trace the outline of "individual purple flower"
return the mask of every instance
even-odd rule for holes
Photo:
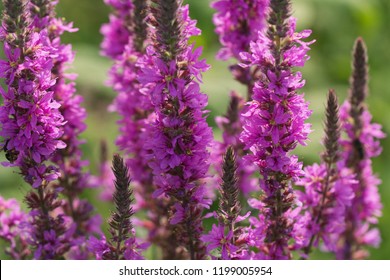
[[[126,248],[124,252],[124,259],[131,260],[143,260],[145,259],[143,255],[142,254],[149,246],[150,245],[146,242],[142,243],[135,237],[135,233],[133,230],[133,236],[129,238],[125,241],[125,244]]]
[[[260,232],[263,236],[257,238],[265,243],[259,248],[265,259],[291,259],[290,243],[294,238],[294,224],[300,216],[294,214],[294,209],[298,204],[295,193],[291,186],[291,182],[297,181],[303,174],[302,165],[296,156],[289,153],[299,144],[304,145],[310,131],[310,125],[305,123],[311,113],[302,95],[296,92],[305,84],[301,79],[301,74],[293,72],[291,68],[301,66],[309,58],[306,54],[310,44],[301,40],[310,36],[310,31],[295,33],[295,19],[290,18],[291,3],[287,0],[271,0],[267,32],[259,33],[257,41],[251,43],[250,53],[243,53],[242,58],[250,65],[256,65],[261,72],[262,77],[255,85],[252,97],[253,99],[243,113],[244,121],[243,130],[240,140],[245,144],[245,148],[251,151],[252,155],[248,155],[247,159],[252,161],[258,166],[261,176],[260,187],[263,192],[261,199],[262,203],[260,214],[264,216],[265,224]]]
[[[6,242],[5,253],[10,256],[14,259],[26,259],[32,253],[29,249],[27,240],[28,236],[26,234],[23,229],[28,221],[28,215],[21,210],[18,202],[14,199],[5,200],[4,198],[0,196],[0,238]]]
[[[339,237],[340,241],[336,255],[338,259],[358,259],[365,258],[369,255],[365,247],[370,246],[377,247],[381,240],[379,232],[375,227],[381,214],[382,205],[378,191],[378,186],[381,182],[373,172],[371,159],[380,155],[382,149],[379,142],[380,139],[385,137],[380,125],[372,122],[372,117],[368,110],[365,100],[368,94],[368,79],[367,52],[365,44],[362,38],[358,38],[355,43],[353,54],[353,69],[352,73],[349,97],[341,107],[340,116],[345,137],[340,143],[343,148],[343,153],[341,161],[355,173],[358,183],[353,186],[353,191],[355,195],[351,205],[348,208],[345,220],[345,229]]]
[[[231,256],[233,256],[237,250],[237,247],[232,244],[231,240],[233,236],[233,232],[232,231],[228,231],[227,235],[225,232],[225,228],[223,225],[217,226],[215,224],[212,226],[212,230],[201,238],[204,242],[208,243],[207,247],[207,251],[211,251],[215,249],[220,249],[221,259],[223,260],[227,260],[231,259]]]
[[[93,236],[92,235],[88,241],[88,248],[95,256],[96,260],[103,260],[103,256],[104,256],[110,252],[110,248],[108,244],[107,243],[106,238],[103,234],[99,239]]]
[[[205,254],[205,247],[200,238],[202,230],[202,210],[209,205],[210,201],[205,198],[205,190],[204,181],[209,167],[208,160],[209,154],[206,148],[210,145],[212,138],[212,132],[205,120],[204,109],[207,104],[207,97],[201,93],[197,79],[209,67],[204,63],[194,63],[194,58],[198,57],[199,52],[195,51],[193,46],[188,45],[189,37],[200,32],[195,26],[195,22],[188,17],[188,6],[181,7],[181,1],[172,0],[168,1],[153,1],[151,21],[156,28],[152,36],[154,45],[147,50],[150,64],[143,65],[143,74],[138,78],[152,97],[152,103],[156,112],[156,121],[151,125],[152,133],[145,146],[150,150],[148,159],[154,175],[154,181],[157,186],[155,197],[163,196],[173,200],[171,222],[175,224],[175,229],[178,246],[186,249],[190,259],[202,259]],[[189,65],[198,65],[190,68]]]

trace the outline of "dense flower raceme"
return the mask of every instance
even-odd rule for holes
[[[358,183],[353,186],[355,196],[350,207],[345,220],[346,228],[339,238],[341,241],[337,253],[338,259],[358,259],[367,257],[369,253],[365,250],[365,246],[371,246],[378,247],[381,240],[379,230],[373,226],[378,223],[378,219],[381,215],[382,206],[378,190],[378,185],[382,182],[373,172],[371,159],[380,155],[382,149],[378,140],[385,137],[380,125],[372,122],[372,117],[365,103],[368,93],[368,82],[367,51],[363,40],[358,38],[355,44],[353,54],[353,69],[349,97],[344,103],[341,108],[340,116],[346,136],[340,143],[344,150],[342,158],[342,163],[349,167],[356,176]]]
[[[133,180],[139,183],[146,184],[150,180],[150,176],[147,171],[148,169],[143,146],[148,133],[147,128],[150,122],[154,121],[153,106],[149,96],[141,90],[141,87],[137,79],[140,70],[136,63],[144,56],[147,33],[147,27],[145,19],[147,8],[143,1],[136,0],[127,2],[133,3],[132,10],[128,11],[130,18],[127,22],[128,26],[127,42],[123,48],[121,54],[117,56],[109,73],[109,79],[108,83],[118,94],[111,109],[118,112],[122,117],[118,122],[120,133],[116,143],[123,150],[132,157],[128,161],[133,176]],[[125,7],[114,5],[117,14],[123,14]],[[103,33],[107,39],[107,34]]]
[[[296,93],[304,84],[301,73],[292,71],[292,67],[302,67],[308,58],[307,53],[310,44],[301,40],[309,36],[311,32],[307,30],[299,33],[295,33],[295,19],[289,17],[290,5],[289,1],[271,1],[270,5],[271,9],[268,19],[269,26],[266,33],[259,33],[258,40],[251,43],[251,52],[242,54],[242,58],[250,65],[257,64],[264,76],[255,84],[253,98],[244,114],[244,130],[240,139],[253,154],[247,157],[258,165],[261,175],[260,186],[264,193],[260,205],[260,210],[264,224],[256,223],[258,238],[266,243],[260,247],[259,257],[275,259],[290,258],[289,245],[290,240],[294,240],[296,234],[301,234],[293,230],[297,219],[294,208],[298,203],[291,185],[291,181],[296,181],[303,175],[302,163],[298,162],[298,157],[289,153],[299,144],[305,145],[310,129],[310,125],[304,123],[311,113],[308,109],[308,103],[304,100],[303,95]]]
[[[87,166],[88,162],[82,160],[82,152],[80,146],[84,141],[80,140],[80,135],[86,128],[85,122],[86,116],[86,111],[81,105],[83,98],[76,94],[75,83],[76,74],[71,74],[66,72],[70,65],[74,59],[74,53],[71,45],[66,45],[61,42],[61,35],[65,32],[73,32],[77,31],[71,23],[66,24],[63,20],[55,17],[55,8],[57,3],[49,0],[31,0],[30,4],[30,8],[36,30],[47,30],[51,45],[55,47],[57,57],[53,61],[52,76],[57,80],[51,89],[54,93],[54,98],[61,106],[59,109],[64,119],[63,133],[61,140],[66,144],[66,148],[54,154],[51,159],[59,168],[61,175],[55,185],[65,195],[66,199],[63,203],[62,207],[64,214],[72,218],[75,228],[73,236],[74,240],[74,247],[71,248],[71,257],[80,258],[86,258],[81,255],[86,254],[84,240],[86,235],[96,232],[100,232],[100,216],[93,216],[93,206],[86,200],[79,199],[79,196],[85,188],[91,187],[89,184],[89,174],[83,172],[83,167]]]
[[[49,159],[52,154],[59,149],[65,148],[65,143],[59,139],[63,133],[64,118],[59,111],[60,104],[55,101],[51,89],[55,82],[51,75],[51,71],[53,67],[53,59],[57,57],[56,48],[50,44],[47,31],[43,30],[37,34],[30,28],[22,31],[25,36],[23,46],[13,46],[14,42],[4,41],[4,49],[6,60],[1,61],[1,78],[5,79],[8,89],[1,89],[3,104],[0,108],[0,120],[2,129],[0,134],[3,138],[2,146],[8,155],[9,163],[2,163],[7,165],[20,167],[25,180],[35,188],[39,187],[44,181],[52,181],[58,178],[59,172],[52,166],[46,166],[44,161]],[[3,28],[3,33],[8,32]]]
[[[201,50],[188,45],[188,40],[191,35],[198,35],[201,31],[195,27],[195,22],[188,17],[188,6],[180,7],[181,1],[164,1],[155,3],[157,8],[153,11],[156,30],[154,37],[154,47],[151,47],[146,51],[152,63],[144,65],[140,80],[150,92],[156,113],[156,120],[152,127],[153,132],[147,143],[150,150],[150,165],[153,170],[154,179],[158,189],[154,196],[164,195],[174,200],[173,215],[170,219],[171,224],[176,225],[177,238],[180,245],[187,249],[191,259],[203,258],[206,249],[200,240],[202,229],[201,219],[202,211],[211,202],[205,198],[205,188],[203,180],[206,176],[209,166],[207,162],[209,155],[206,148],[212,141],[212,132],[205,119],[204,108],[207,104],[207,96],[200,93],[199,84],[201,80],[201,73],[207,70],[209,66],[203,60],[199,60]]]
[[[37,27],[30,9],[30,3],[25,1],[12,1],[4,0],[5,10],[0,34],[4,45],[6,60],[1,62],[1,77],[5,80],[6,90],[1,89],[3,104],[0,108],[1,135],[3,139],[2,146],[6,153],[6,157],[9,162],[3,164],[7,166],[17,166],[25,180],[34,188],[26,194],[25,200],[30,211],[29,220],[24,230],[28,235],[27,241],[32,248],[35,259],[54,259],[63,258],[64,253],[68,251],[70,246],[69,233],[71,229],[65,221],[66,217],[60,213],[55,213],[62,204],[57,198],[59,190],[53,190],[48,184],[58,178],[60,174],[57,167],[49,163],[50,158],[59,150],[65,148],[66,144],[60,139],[63,135],[64,118],[59,110],[60,104],[55,100],[53,89],[56,81],[52,74],[54,67],[54,62],[59,56],[57,47],[52,44],[48,30]]]

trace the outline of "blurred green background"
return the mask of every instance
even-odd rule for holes
[[[310,52],[311,58],[302,71],[307,83],[304,90],[313,112],[310,121],[313,125],[314,132],[310,136],[311,141],[308,146],[297,150],[301,160],[308,164],[318,161],[322,148],[320,141],[322,134],[322,123],[325,99],[328,89],[335,88],[341,102],[346,98],[350,69],[351,50],[355,39],[359,36],[363,37],[368,47],[370,70],[370,95],[368,101],[375,122],[382,124],[385,132],[389,135],[390,127],[390,91],[389,87],[390,69],[390,0],[293,0],[293,15],[298,18],[298,30],[313,29],[312,39],[317,39]],[[84,96],[88,115],[88,129],[82,136],[88,141],[83,147],[86,159],[90,160],[90,169],[96,173],[99,161],[99,141],[106,138],[110,146],[110,153],[117,152],[113,144],[117,134],[116,115],[107,111],[107,107],[115,96],[114,92],[105,85],[106,73],[112,62],[99,55],[99,45],[102,39],[99,30],[101,24],[107,22],[110,9],[104,5],[103,0],[61,0],[57,10],[58,15],[74,22],[80,32],[64,35],[64,41],[72,43],[77,54],[73,69],[79,76],[77,81],[79,93]],[[214,57],[219,47],[212,20],[213,11],[209,6],[210,0],[185,0],[190,6],[191,16],[198,20],[198,25],[203,31],[202,36],[194,39],[198,45],[204,46],[204,56],[212,68],[204,77],[203,91],[208,94],[211,113],[208,121],[215,129],[214,117],[224,113],[228,102],[228,94],[231,89],[241,90],[240,85],[233,81],[227,69],[229,63],[216,61]],[[380,188],[384,209],[379,224],[383,240],[379,249],[370,249],[372,259],[390,259],[390,172],[386,172],[390,165],[390,141],[387,137],[382,143],[384,148],[382,155],[374,160],[374,171],[379,175],[383,182]],[[21,200],[29,188],[12,169],[0,167],[0,194],[6,198],[15,197]],[[107,217],[112,206],[97,199],[97,191],[90,191],[85,195],[91,198],[103,216]],[[220,132],[215,128],[216,137],[220,137]],[[316,257],[326,258],[331,256],[320,255]],[[2,152],[0,160],[5,160]]]

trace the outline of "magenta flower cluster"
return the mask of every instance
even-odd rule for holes
[[[225,60],[233,57],[240,60],[240,53],[249,50],[249,45],[251,41],[256,41],[258,34],[265,26],[265,20],[266,10],[268,6],[269,0],[220,0],[212,3],[212,7],[217,11],[214,16],[213,20],[216,27],[215,31],[219,36],[220,42],[223,47],[218,53],[217,58]]]
[[[215,139],[207,118],[208,96],[202,92],[203,74],[211,68],[202,57],[202,47],[197,47],[190,38],[201,34],[190,14],[190,7],[181,0],[103,0],[111,9],[108,22],[102,26],[101,54],[113,61],[108,74],[107,84],[117,94],[108,110],[119,115],[116,145],[123,155],[114,154],[113,161],[103,138],[100,149],[101,157],[99,174],[91,175],[87,170],[90,163],[83,159],[81,134],[86,130],[86,111],[82,106],[83,99],[76,91],[76,74],[68,72],[75,57],[72,46],[61,41],[62,34],[77,32],[72,24],[56,16],[55,9],[59,1],[45,0],[2,0],[4,9],[0,31],[5,57],[0,63],[0,70],[2,103],[0,107],[0,147],[6,159],[2,166],[16,167],[26,183],[31,186],[24,199],[29,212],[23,211],[17,200],[0,197],[0,235],[6,254],[13,259],[63,259],[144,260],[149,253],[163,259],[204,259],[239,260],[310,258],[315,248],[333,253],[337,259],[362,259],[368,257],[368,247],[378,247],[381,240],[377,226],[382,208],[378,187],[381,181],[373,172],[372,159],[382,153],[379,140],[385,137],[380,125],[372,122],[372,117],[365,102],[368,95],[367,51],[362,38],[357,39],[354,47],[350,90],[348,98],[340,108],[335,90],[329,90],[324,123],[323,151],[320,162],[305,166],[294,152],[298,145],[305,146],[312,128],[308,120],[312,113],[302,91],[305,82],[299,69],[309,60],[308,51],[315,40],[309,41],[311,30],[297,31],[291,0],[217,0],[210,5],[216,11],[213,19],[222,48],[217,54],[218,59],[231,61],[230,71],[234,79],[245,86],[245,93],[231,91],[229,105],[225,114],[216,118],[217,127],[221,130],[222,139]],[[103,225],[92,204],[83,195],[84,190],[99,187],[101,191],[100,199],[113,205],[110,217]],[[204,223],[211,218],[213,223]]]
[[[6,60],[1,61],[1,76],[7,85],[7,89],[0,89],[4,102],[0,109],[1,135],[3,139],[1,145],[8,155],[9,162],[3,163],[7,166],[19,166],[26,181],[36,188],[42,185],[43,181],[52,181],[58,178],[59,174],[54,165],[44,164],[56,150],[65,148],[65,143],[60,139],[63,134],[64,119],[59,110],[60,105],[54,98],[53,86],[56,82],[52,77],[51,72],[54,66],[52,61],[58,57],[56,46],[52,45],[46,29],[39,32],[32,32],[24,31],[23,37],[23,45],[15,45],[11,42],[5,41],[4,46]],[[3,27],[2,35],[8,32]]]

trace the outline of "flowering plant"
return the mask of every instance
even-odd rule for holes
[[[103,0],[112,10],[108,22],[102,26],[101,54],[112,61],[106,84],[117,93],[108,109],[118,114],[118,135],[114,144],[123,155],[114,154],[111,169],[108,148],[103,140],[101,148],[100,174],[92,175],[82,152],[81,133],[86,130],[86,110],[82,106],[83,98],[76,91],[76,75],[67,72],[75,57],[71,45],[62,42],[62,34],[78,30],[57,16],[55,11],[58,1],[46,0],[3,0],[3,13],[0,34],[5,56],[0,62],[1,94],[3,100],[0,109],[0,146],[5,156],[2,166],[15,168],[30,188],[25,194],[26,210],[14,199],[0,198],[0,238],[4,241],[6,254],[15,259],[87,259],[136,260],[148,257],[167,259],[275,259],[310,258],[314,249],[330,252],[338,259],[360,259],[368,257],[368,246],[378,247],[381,240],[377,226],[382,207],[378,189],[380,181],[373,171],[372,158],[379,156],[382,151],[379,140],[385,137],[380,125],[373,122],[366,101],[368,94],[368,72],[367,49],[362,38],[357,38],[353,51],[353,66],[348,99],[340,107],[335,90],[329,90],[325,112],[323,146],[320,162],[307,166],[295,150],[299,146],[306,146],[311,132],[309,103],[302,92],[305,82],[300,70],[309,59],[308,51],[315,40],[310,40],[311,30],[297,31],[291,0],[218,0],[213,2],[215,31],[222,46],[215,57],[232,63],[229,69],[233,79],[242,84],[245,92],[232,91],[226,114],[215,119],[223,137],[215,137],[208,121],[208,94],[202,92],[203,75],[211,68],[202,57],[202,47],[196,47],[191,38],[202,33],[190,15],[191,5],[184,5],[182,0]],[[103,224],[91,197],[83,194],[92,188],[101,189],[101,199],[115,205],[108,222]]]

